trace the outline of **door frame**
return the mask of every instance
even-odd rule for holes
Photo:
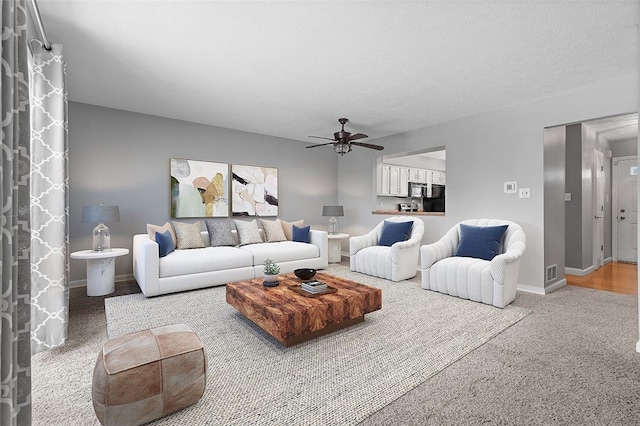
[[[593,252],[593,261],[592,259],[593,270],[597,270],[605,264],[604,251],[604,222],[605,218],[604,205],[604,192],[605,179],[604,172],[605,154],[596,148],[594,148],[594,152],[592,168],[593,178],[592,218],[593,224],[593,240],[592,244]],[[602,197],[600,206],[603,210],[599,211],[598,200],[599,198],[598,193]],[[601,167],[601,177],[598,181],[598,166]]]
[[[636,155],[632,156],[612,157],[612,209],[612,219],[612,255],[613,261],[618,261],[618,222],[617,218],[618,208],[618,167],[616,162],[622,160],[634,160],[638,161],[638,156]],[[640,197],[638,201],[640,205]]]

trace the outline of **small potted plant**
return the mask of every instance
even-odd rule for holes
[[[272,286],[277,284],[278,279],[278,275],[280,271],[280,267],[274,262],[270,259],[266,259],[264,262],[264,277],[265,285],[271,284]]]

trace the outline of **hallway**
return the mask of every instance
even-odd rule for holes
[[[577,286],[632,295],[638,295],[638,283],[637,264],[617,262],[610,262],[588,275],[584,276],[566,275],[567,284]]]

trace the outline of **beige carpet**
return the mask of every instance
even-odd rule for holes
[[[416,425],[453,426],[486,424],[497,425],[621,425],[640,424],[640,355],[634,351],[638,337],[638,297],[568,286],[545,296],[519,292],[513,305],[533,310],[532,314],[362,421],[358,426]],[[106,323],[104,309],[104,297],[87,297],[84,288],[72,289],[70,305],[69,340],[64,347],[39,353],[32,358],[33,425],[98,425],[91,406],[90,381],[95,357],[106,338]],[[119,283],[113,296],[140,291],[135,284]]]
[[[148,299],[139,293],[105,300],[109,338],[138,330],[178,322],[188,323],[203,340],[209,356],[208,389],[197,404],[162,420],[157,424],[213,424],[236,425],[256,424],[319,425],[347,425],[359,422],[473,350],[529,314],[528,310],[512,306],[504,310],[420,289],[416,281],[397,283],[353,273],[342,267],[332,267],[331,273],[381,288],[383,292],[383,309],[367,315],[364,323],[288,348],[282,346],[225,302],[225,288],[219,287]]]

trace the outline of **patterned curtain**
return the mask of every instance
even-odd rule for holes
[[[67,127],[67,105],[65,83],[65,65],[62,55],[62,45],[53,44],[48,52],[39,41],[33,39],[30,43],[32,54],[29,61],[30,79],[31,129],[31,241],[32,266],[31,271],[31,345],[33,354],[64,343],[67,335],[68,313],[68,154]]]
[[[2,215],[0,239],[0,267],[2,279],[2,292],[0,296],[1,316],[0,343],[0,425],[31,424],[31,392],[30,369],[31,365],[30,338],[30,176],[30,137],[26,26],[27,18],[24,0],[2,0],[0,22],[2,26],[1,54],[1,100],[0,111],[2,122],[0,161],[2,179],[0,183]]]

